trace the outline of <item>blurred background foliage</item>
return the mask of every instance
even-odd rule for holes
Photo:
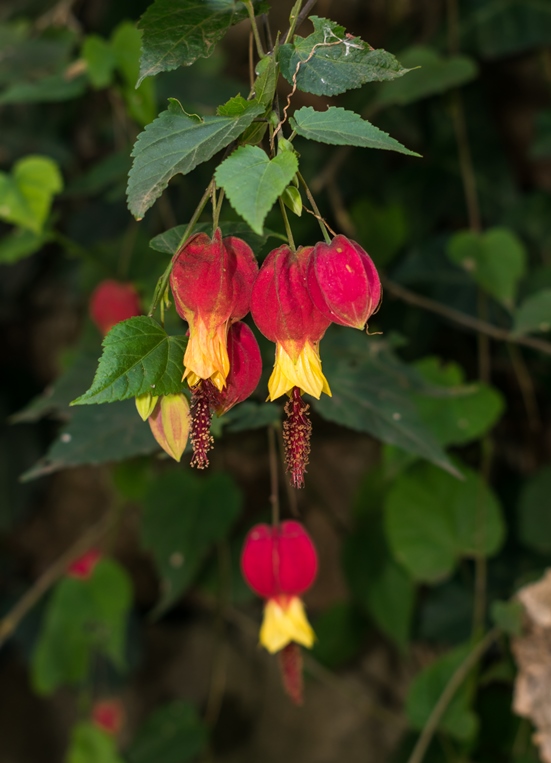
[[[287,703],[272,659],[255,648],[261,608],[239,577],[239,547],[249,526],[270,516],[266,425],[279,425],[281,408],[264,404],[265,378],[255,397],[215,423],[217,440],[210,472],[205,476],[168,465],[131,401],[69,409],[67,404],[90,385],[102,340],[87,316],[87,297],[105,277],[134,282],[147,306],[172,250],[164,231],[187,222],[215,166],[215,159],[176,179],[140,224],[131,219],[125,204],[126,179],[135,136],[176,96],[190,113],[213,114],[217,105],[249,88],[248,23],[236,25],[208,59],[137,83],[141,39],[136,23],[148,2],[4,0],[0,12],[0,318],[3,342],[0,381],[0,636],[0,759],[6,763],[82,763],[219,761],[333,761],[338,759],[420,763],[415,743],[457,667],[465,667],[463,679],[428,736],[424,760],[529,763],[540,759],[531,741],[531,725],[511,712],[515,668],[508,639],[521,631],[521,612],[512,597],[520,586],[541,577],[551,553],[550,487],[551,277],[551,2],[544,0],[318,0],[315,9],[416,70],[397,81],[367,85],[330,101],[360,112],[423,158],[297,142],[303,171],[330,225],[360,242],[381,269],[386,294],[369,339],[332,329],[322,343],[323,366],[335,396],[314,402],[314,440],[306,490],[297,495],[282,490],[285,516],[299,512],[320,550],[319,580],[306,599],[319,641],[306,661],[306,705],[299,711]],[[118,735],[106,735],[88,719],[94,701],[117,696],[125,710]],[[101,545],[105,555],[87,582],[64,577],[67,564],[90,545]],[[292,218],[296,241],[310,245],[320,237],[313,218]],[[269,13],[273,30],[286,28],[291,3],[277,0]],[[324,107],[331,99],[298,92],[292,104]],[[255,251],[265,254],[275,239],[255,237]],[[267,230],[283,230],[277,212],[270,213]],[[222,224],[242,225],[226,205]],[[263,347],[268,370],[272,349]]]

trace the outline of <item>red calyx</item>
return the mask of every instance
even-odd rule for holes
[[[355,242],[342,235],[337,235],[329,245],[321,242],[314,247],[309,263],[307,277],[308,291],[317,309],[328,319],[340,325],[363,329],[369,318],[378,307],[381,296],[381,284],[375,265],[367,253]]]
[[[245,540],[241,561],[242,570],[245,581],[257,594],[266,599],[277,598],[283,596],[299,596],[309,588],[315,580],[318,565],[316,549],[308,533],[299,522],[288,520],[275,527],[264,524],[255,525],[249,532]]]
[[[238,321],[229,328],[227,341],[228,353],[230,361],[230,370],[226,381],[226,385],[220,394],[220,405],[216,408],[216,412],[221,415],[229,410],[238,403],[243,401],[253,393],[259,383],[262,371],[262,361],[259,347],[252,331],[245,323]]]
[[[308,263],[313,247],[301,247],[294,253],[286,244],[270,252],[264,261],[254,285],[251,297],[251,313],[258,328],[269,340],[281,343],[291,357],[297,355],[307,341],[315,342],[321,339],[330,322],[315,306],[306,287],[306,276]]]
[[[104,280],[94,289],[89,302],[89,316],[103,335],[107,334],[110,329],[119,322],[141,314],[140,300],[137,292],[133,284],[118,282],[114,280]]]

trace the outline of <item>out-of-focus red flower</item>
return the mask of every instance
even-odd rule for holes
[[[92,720],[94,724],[108,734],[114,736],[119,732],[123,724],[125,715],[123,705],[119,699],[111,698],[97,701],[92,708]]]
[[[96,566],[102,556],[101,550],[96,549],[91,549],[80,557],[73,562],[72,562],[67,571],[67,575],[73,578],[85,580],[91,577]]]
[[[124,283],[109,279],[101,282],[92,293],[89,303],[89,313],[92,320],[104,336],[110,329],[119,322],[138,315],[142,313],[139,296],[132,283]]]

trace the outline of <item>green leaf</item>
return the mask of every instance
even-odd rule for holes
[[[329,20],[312,15],[310,19],[314,26],[314,32],[306,38],[295,37],[291,44],[282,45],[280,51],[280,65],[283,76],[291,83],[299,65],[296,81],[299,90],[317,95],[333,96],[357,88],[368,82],[390,80],[403,76],[408,70],[403,68],[394,56],[382,49],[375,50],[357,37],[347,37],[344,28]]]
[[[48,216],[54,195],[60,192],[63,187],[63,181],[57,163],[48,157],[31,155],[20,160],[14,165],[11,176],[0,172],[0,219],[18,225],[31,231],[36,234],[40,234]]]
[[[114,560],[102,559],[96,566],[90,578],[86,580],[64,577],[56,586],[50,600],[32,658],[32,681],[37,692],[43,694],[50,693],[64,683],[75,684],[87,677],[93,652],[108,656],[119,669],[124,668],[124,652],[128,612],[131,604],[131,584],[127,574]]]
[[[416,380],[409,373],[408,367],[400,362],[384,344],[375,339],[330,327],[320,347],[326,376],[334,394],[331,398],[323,395],[319,401],[313,399],[312,403],[317,412],[325,418],[358,431],[366,432],[378,439],[433,462],[440,467],[457,475],[455,468],[441,447],[421,420],[412,402],[412,391]]]
[[[513,332],[518,335],[534,332],[539,332],[546,333],[551,331],[551,287],[537,292],[531,295],[524,300],[515,311],[514,316],[514,321]]]
[[[55,74],[34,82],[19,82],[5,89],[0,95],[0,105],[11,104],[60,102],[77,98],[86,92],[86,76],[80,76],[73,79],[67,79],[63,74]]]
[[[525,274],[527,257],[524,245],[513,232],[505,228],[493,228],[481,234],[470,231],[461,231],[453,235],[448,241],[447,254],[451,261],[464,268],[478,285],[490,295],[509,309],[513,308],[519,280]]]
[[[415,729],[421,731],[427,722],[431,713],[452,676],[468,655],[472,647],[467,644],[454,649],[436,660],[419,674],[414,680],[410,688],[406,703],[406,713],[411,726]],[[459,688],[448,705],[438,725],[438,729],[449,734],[456,739],[463,742],[472,739],[476,733],[478,726],[478,720],[471,708],[469,682],[465,681]]]
[[[491,556],[499,550],[503,541],[505,531],[501,508],[496,497],[480,476],[464,465],[459,466],[464,479],[459,480],[428,464],[418,464],[398,476],[388,494],[385,504],[385,518],[387,539],[395,557],[417,581],[436,582],[449,576],[461,557]]]
[[[205,750],[207,743],[207,729],[199,717],[195,708],[189,703],[182,701],[174,701],[159,708],[150,716],[139,730],[126,754],[129,763],[185,763],[194,759]]]
[[[221,149],[228,145],[241,134],[264,109],[262,105],[253,101],[242,115],[238,117],[209,116],[200,121],[186,114],[180,105],[174,102],[138,136],[132,152],[134,159],[133,165],[129,175],[127,193],[129,209],[137,219],[141,219],[167,186],[170,179],[177,174],[188,174],[199,164],[208,160]]]
[[[262,236],[264,220],[273,205],[291,181],[298,170],[298,161],[294,152],[284,151],[270,160],[265,152],[257,146],[248,145],[240,147],[218,166],[215,175],[217,185],[223,188],[232,206],[249,224],[255,233]]]
[[[292,128],[300,135],[308,139],[332,145],[346,145],[395,151],[412,156],[421,156],[409,150],[387,134],[357,114],[339,107],[330,107],[324,112],[314,110],[312,107],[303,107],[296,111],[291,121]]]
[[[241,506],[241,494],[228,475],[221,473],[213,474],[206,478],[200,478],[188,470],[166,472],[151,486],[145,498],[141,532],[143,545],[152,553],[161,579],[161,597],[156,609],[157,614],[162,612],[180,596],[191,584],[212,545],[225,537],[240,512]]]
[[[435,50],[427,47],[415,46],[400,54],[400,59],[410,72],[405,80],[385,83],[377,88],[375,103],[382,108],[395,104],[404,105],[418,101],[424,98],[439,94],[472,81],[478,74],[478,68],[475,60],[463,55],[445,57]]]
[[[46,233],[36,233],[26,228],[16,228],[0,240],[0,264],[12,264],[21,260],[39,251],[50,238],[50,234]]]
[[[551,492],[551,467],[544,467],[524,483],[519,500],[517,512],[518,531],[521,542],[529,548],[546,555],[551,552],[551,513],[549,509],[549,496]]]
[[[147,9],[140,20],[139,25],[143,32],[143,48],[138,85],[145,77],[154,76],[160,72],[172,70],[180,66],[190,66],[198,57],[207,57],[211,55],[217,42],[223,38],[230,27],[248,17],[245,3],[232,0],[212,0],[208,2],[201,0],[181,0],[177,3],[172,0],[156,0]],[[265,3],[253,0],[257,13],[267,9]]]
[[[462,21],[462,35],[466,44],[474,43],[476,51],[485,58],[495,58],[517,54],[521,52],[551,44],[551,6],[546,1],[538,0],[481,0],[471,5],[472,11]]]
[[[89,721],[81,721],[73,728],[68,751],[64,763],[124,763],[123,759],[118,755],[116,747],[116,739]]]
[[[523,629],[524,615],[524,608],[520,601],[515,600],[509,601],[493,601],[491,608],[491,616],[496,625],[501,628],[504,632],[513,637],[517,637],[521,635]]]
[[[502,395],[492,386],[479,382],[464,385],[464,371],[458,364],[450,362],[444,365],[441,359],[428,356],[414,365],[429,383],[447,388],[439,397],[416,394],[414,398],[416,406],[424,422],[443,446],[463,445],[481,437],[492,429],[503,413],[505,405]]]
[[[314,658],[332,670],[338,669],[355,658],[360,651],[366,636],[367,629],[365,621],[354,607],[349,602],[343,601],[333,605],[316,618],[313,625],[317,637],[311,652]]]
[[[99,464],[124,460],[139,455],[148,455],[160,449],[152,435],[148,424],[142,421],[138,414],[133,400],[114,402],[108,406],[87,406],[71,409],[73,413],[69,424],[65,426],[44,457],[19,478],[24,482],[70,467],[86,464]]]
[[[358,528],[346,539],[343,551],[343,566],[349,587],[356,600],[373,619],[382,632],[389,636],[403,652],[408,648],[416,592],[414,582],[404,569],[395,561],[389,551],[382,524],[382,517],[376,514],[361,522]]]
[[[223,237],[234,236],[243,239],[257,253],[270,237],[282,238],[280,234],[265,228],[261,236],[253,232],[248,224],[240,222],[227,222],[221,221],[220,226]],[[168,230],[163,233],[156,236],[149,242],[150,247],[157,251],[168,254],[173,255],[177,250],[188,225],[179,225]],[[212,223],[200,223],[195,226],[193,232],[205,232],[212,235]]]
[[[146,316],[137,316],[116,324],[103,339],[103,351],[93,383],[89,390],[72,402],[73,405],[104,403],[133,398],[151,391],[156,395],[176,394],[181,391],[182,363],[187,342],[184,336],[168,336],[162,327],[153,319]]]
[[[86,63],[88,76],[92,85],[96,89],[101,89],[106,87],[111,83],[116,63],[116,59],[111,46],[107,41],[97,35],[88,35],[85,39],[81,54]]]

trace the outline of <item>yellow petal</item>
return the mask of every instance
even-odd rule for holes
[[[227,324],[221,324],[213,329],[208,326],[198,317],[190,326],[190,335],[184,358],[185,371],[183,378],[188,380],[191,386],[195,386],[198,379],[210,379],[219,390],[223,389],[230,367],[230,363],[227,348]]]
[[[309,648],[313,646],[315,635],[311,626],[307,619],[302,601],[297,597],[293,597],[286,602],[282,602],[271,598],[266,604],[264,611],[264,617],[260,633],[260,642],[271,654],[279,651],[292,641]]]
[[[273,371],[268,383],[269,399],[274,400],[289,391],[295,386],[318,399],[324,393],[331,396],[331,391],[322,370],[321,359],[316,345],[311,342],[307,342],[299,353],[295,363],[280,343],[276,344],[276,357]]]
[[[146,421],[152,413],[156,405],[159,398],[149,392],[148,392],[135,398],[136,407],[139,414],[143,421]]]

